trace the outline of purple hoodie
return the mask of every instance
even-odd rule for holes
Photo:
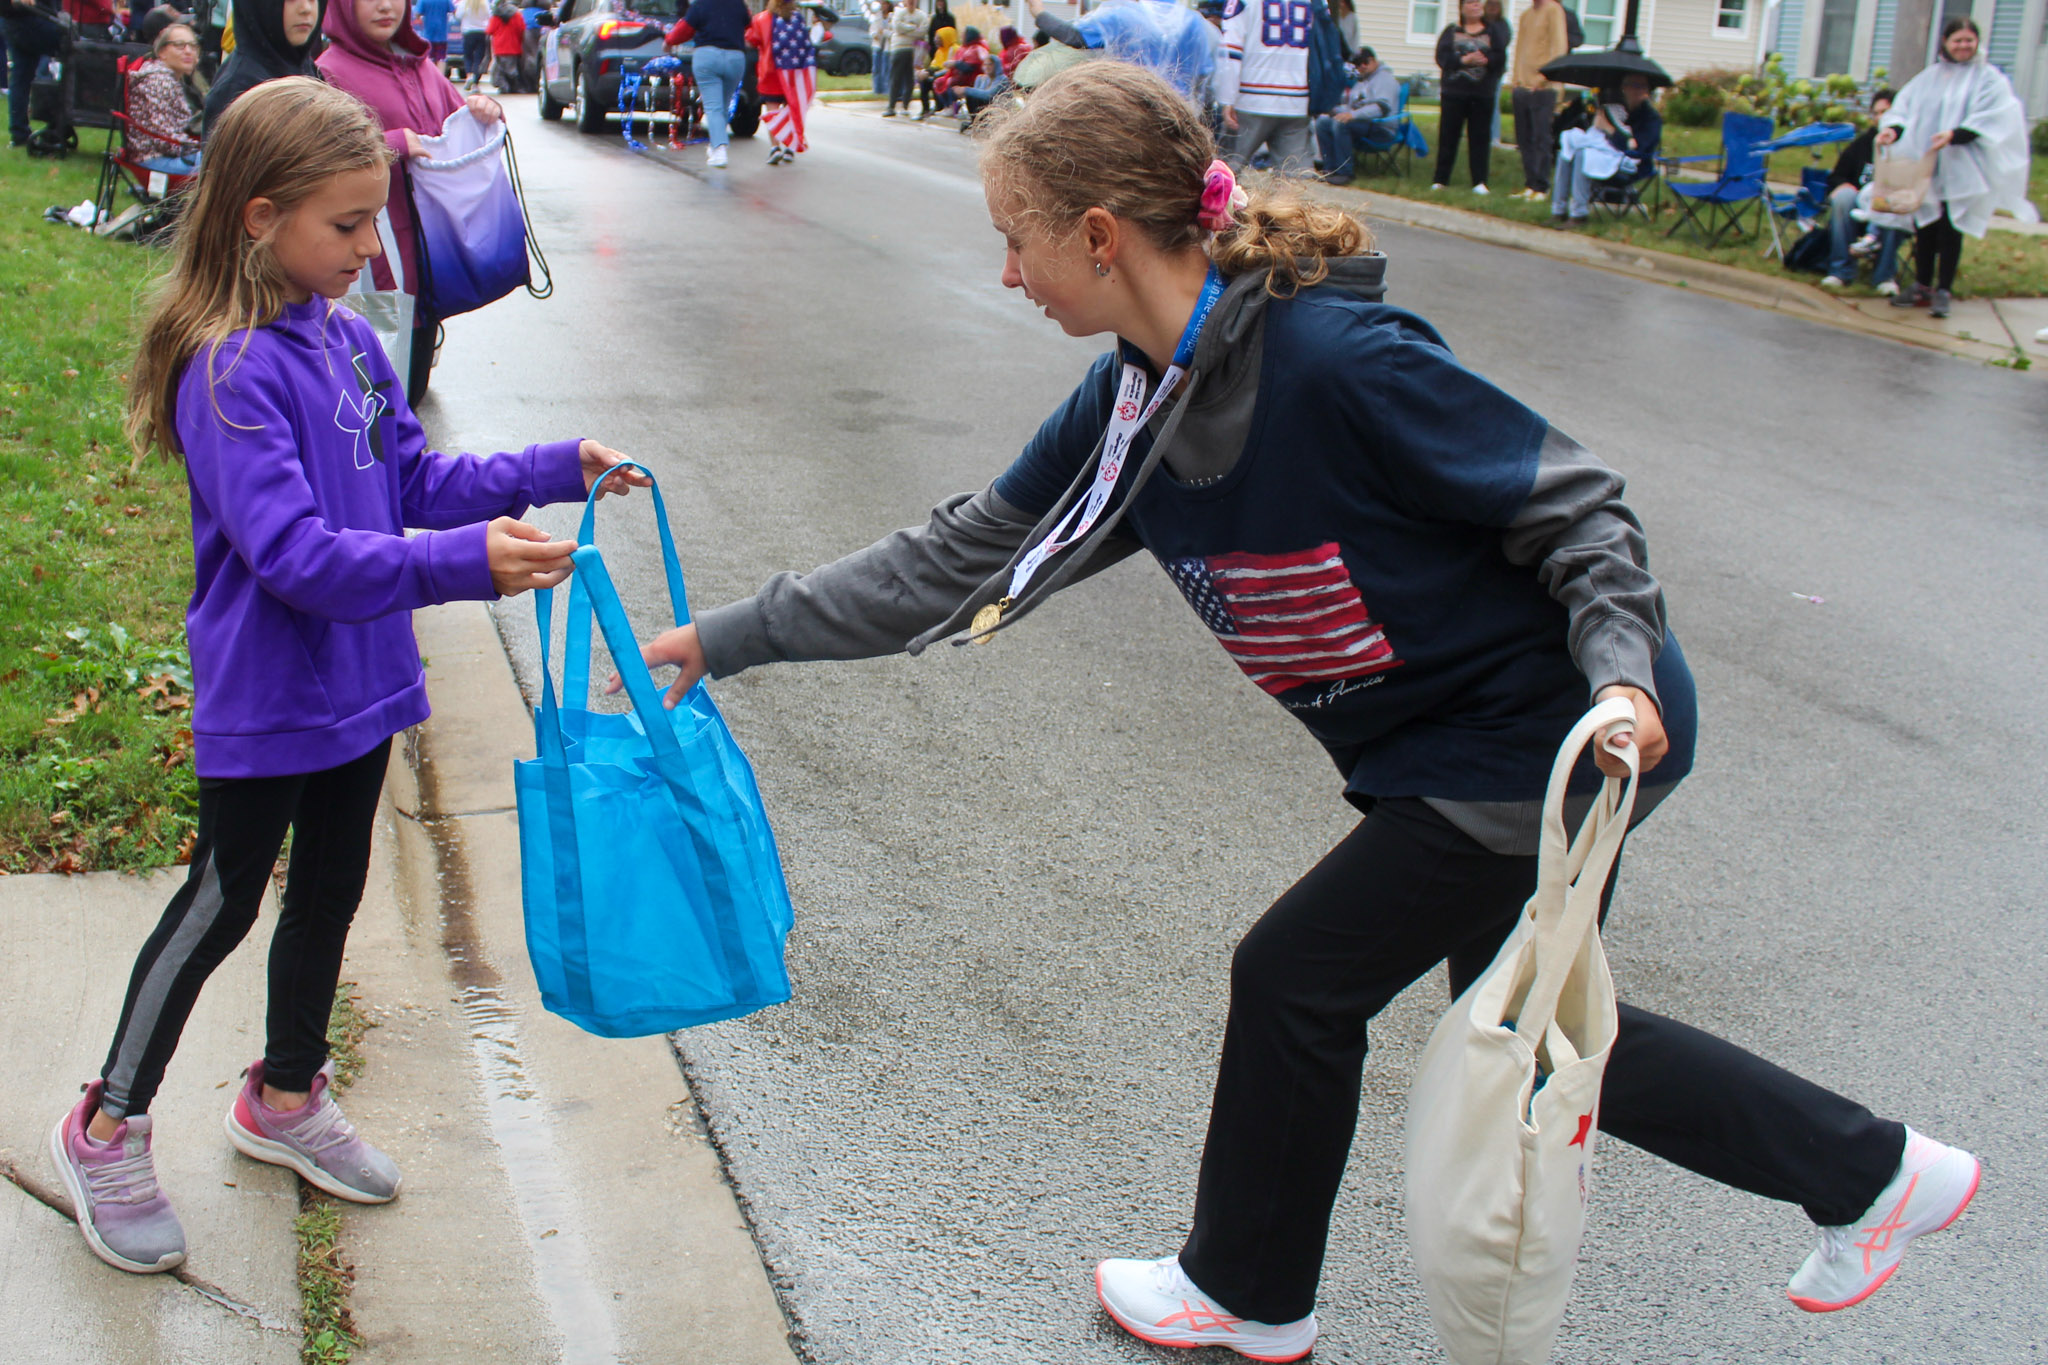
[[[432,452],[372,329],[354,314],[318,296],[262,328],[234,333],[210,356],[215,379],[209,395],[207,353],[186,365],[174,410],[191,491],[196,587],[186,616],[196,695],[193,716],[197,773],[204,778],[262,777],[319,771],[348,761],[430,714],[408,611],[451,600],[496,598],[486,559],[484,521],[540,504],[584,497],[578,441],[550,443],[489,457]],[[432,528],[407,539],[406,526]]]
[[[415,232],[403,178],[407,164],[404,131],[410,129],[422,136],[439,136],[448,116],[466,105],[464,98],[428,58],[427,44],[413,28],[409,2],[390,42],[375,43],[357,27],[353,0],[337,0],[326,8],[322,26],[329,42],[317,61],[328,82],[362,100],[378,117],[396,159],[387,206],[398,248],[407,272],[408,293],[419,294]],[[372,264],[373,279],[378,289],[393,288],[388,265],[381,257]]]

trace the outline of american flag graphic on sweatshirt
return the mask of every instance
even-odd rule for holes
[[[1374,675],[1401,665],[1381,627],[1371,618],[1334,541],[1301,551],[1277,555],[1235,553],[1170,561],[1164,567],[1183,594],[1242,670],[1267,693],[1277,695],[1295,687]]]

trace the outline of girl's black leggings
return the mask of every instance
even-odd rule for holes
[[[1358,1116],[1368,1022],[1394,997],[1447,958],[1454,996],[1486,969],[1535,887],[1537,859],[1491,853],[1419,799],[1382,800],[1364,822],[1270,908],[1236,948],[1219,1078],[1199,1177],[1193,1229],[1179,1259],[1192,1281],[1229,1312],[1256,1321],[1287,1324],[1312,1312],[1331,1214]],[[1894,1176],[1904,1151],[1904,1128],[1698,1029],[1623,1004],[1600,1103],[1601,1130],[1720,1183],[1801,1206],[1819,1224],[1846,1225],[1862,1215]]]
[[[1952,290],[1959,267],[1964,235],[1953,225],[1944,204],[1942,218],[1917,229],[1915,236],[1915,271],[1918,284],[1924,288],[1933,285],[1943,290]]]
[[[1442,94],[1440,106],[1439,143],[1434,178],[1436,184],[1449,184],[1461,130],[1468,140],[1468,163],[1472,185],[1486,184],[1489,176],[1493,114],[1497,91],[1482,95]]]
[[[265,1081],[281,1091],[305,1091],[328,1056],[326,1033],[349,927],[365,886],[375,814],[388,763],[390,739],[359,758],[321,772],[270,778],[201,780],[197,837],[186,881],[173,897],[134,965],[124,1008],[103,1071],[102,1109],[114,1119],[148,1110],[204,981],[251,929],[287,830],[292,832],[291,857],[268,963]]]

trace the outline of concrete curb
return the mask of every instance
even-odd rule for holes
[[[349,966],[380,1026],[365,1041],[368,1064],[350,1099],[352,1117],[386,1144],[409,1178],[395,1204],[351,1214],[343,1249],[356,1265],[354,1316],[367,1345],[357,1360],[409,1365],[677,1360],[739,1365],[791,1365],[790,1329],[717,1155],[701,1131],[691,1095],[667,1039],[601,1040],[542,1010],[525,957],[512,761],[528,754],[532,723],[486,606],[464,602],[414,613],[435,712],[409,739],[386,787],[396,894],[390,914],[360,928]]]

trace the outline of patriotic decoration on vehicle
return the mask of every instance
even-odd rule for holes
[[[691,75],[683,73],[683,64],[678,57],[663,55],[624,72],[619,91],[619,109],[623,117],[623,134],[626,145],[637,152],[648,148],[634,137],[633,118],[644,83],[650,77],[665,77],[669,79],[674,100],[668,146],[681,150],[689,128],[694,84]]]
[[[1384,672],[1400,665],[1382,627],[1371,618],[1334,541],[1301,551],[1277,555],[1236,553],[1168,561],[1164,567],[1193,608],[1251,680],[1272,696],[1300,686],[1354,679]]]

